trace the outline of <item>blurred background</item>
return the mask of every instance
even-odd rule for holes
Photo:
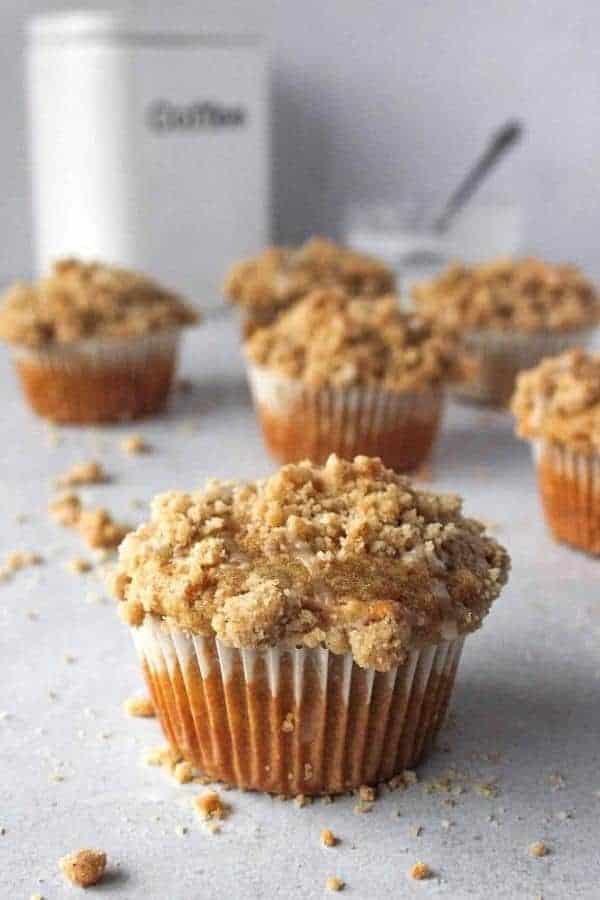
[[[268,216],[273,240],[295,242],[316,231],[338,237],[370,221],[373,205],[400,208],[413,198],[447,197],[499,124],[514,117],[523,123],[526,135],[477,193],[477,202],[500,210],[500,245],[582,265],[594,277],[600,276],[597,236],[600,231],[599,175],[600,117],[597,36],[600,31],[600,5],[592,0],[476,0],[342,0],[260,3],[226,0],[218,2],[127,3],[105,0],[104,8],[148,13],[158,23],[180,19],[195,30],[265,34],[269,44],[271,77],[270,142],[271,197]],[[27,19],[38,13],[75,7],[61,0],[3,0],[0,9],[0,92],[2,100],[2,139],[0,143],[0,273],[6,277],[29,274],[34,267],[30,171],[24,81],[24,50]],[[97,8],[99,4],[78,0],[77,9]]]

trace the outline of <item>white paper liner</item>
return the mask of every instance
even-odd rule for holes
[[[453,384],[451,390],[454,395],[471,401],[498,406],[507,406],[514,390],[516,377],[519,372],[536,366],[543,358],[559,354],[574,346],[587,346],[595,332],[595,327],[561,332],[521,334],[514,332],[506,333],[487,331],[466,332],[464,336],[465,349],[473,358],[478,367],[476,375],[470,380]]]
[[[385,780],[415,765],[430,750],[446,712],[463,644],[461,637],[411,652],[405,664],[385,673],[356,666],[350,654],[336,655],[324,649],[278,648],[263,650],[239,650],[228,647],[215,638],[193,635],[170,626],[155,617],[147,616],[141,627],[131,630],[164,732],[178,752],[210,777],[242,787],[288,794],[336,793]]]
[[[557,539],[594,554],[600,554],[600,453],[584,453],[557,441],[538,439],[531,442],[533,458],[538,470],[538,478],[542,502],[548,524]],[[552,471],[553,477],[551,483],[546,474],[549,467]]]
[[[297,379],[291,379],[260,366],[248,363],[248,378],[255,406],[259,415],[265,410],[279,422],[284,436],[287,422],[300,429],[301,438],[296,449],[293,445],[281,447],[265,432],[265,439],[275,456],[285,462],[297,461],[307,457],[316,462],[324,462],[331,452],[350,460],[357,455],[381,456],[385,464],[395,468],[414,468],[427,457],[437,431],[444,404],[444,389],[438,386],[419,392],[398,393],[371,386],[339,388],[330,386],[314,389]]]

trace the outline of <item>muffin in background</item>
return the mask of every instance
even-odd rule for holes
[[[224,282],[224,292],[228,300],[242,310],[242,328],[244,336],[248,336],[258,327],[270,324],[278,315],[315,288],[335,285],[356,296],[378,296],[395,290],[395,274],[382,262],[321,237],[314,237],[297,247],[270,247],[254,258],[239,262],[231,267]]]
[[[308,462],[286,466],[268,479],[252,483],[208,481],[204,489],[188,493],[173,491],[154,498],[150,520],[122,542],[114,584],[122,618],[129,624],[162,727],[177,753],[211,778],[242,787],[288,795],[336,793],[386,780],[417,764],[430,750],[448,707],[464,637],[479,627],[509,575],[509,555],[476,521],[463,517],[459,498],[422,492],[374,459],[359,457],[350,463],[332,456],[322,468]]]
[[[32,284],[16,283],[5,293],[0,310],[0,338],[10,345],[22,387],[32,409],[41,416],[55,422],[79,424],[134,419],[159,411],[165,404],[173,378],[181,329],[198,321],[200,317],[178,297],[140,274],[98,263],[85,263],[74,259],[58,261],[49,276]]]
[[[477,371],[472,378],[463,382],[454,391],[464,398],[501,407],[507,406],[513,393],[518,372],[536,365],[542,358],[560,353],[573,346],[586,344],[600,319],[600,297],[594,286],[573,266],[552,264],[531,258],[516,260],[501,258],[486,264],[470,267],[455,263],[438,277],[413,287],[413,301],[419,313],[463,334],[467,351],[477,364]]]
[[[548,524],[556,539],[593,554],[600,554],[600,355],[591,355],[578,348],[554,358],[546,359],[537,368],[520,374],[512,404],[512,410],[517,420],[517,434],[531,441],[542,502]]]
[[[338,288],[315,290],[270,325],[256,331],[244,344],[249,379],[255,405],[267,447],[278,462],[294,462],[307,458],[322,464],[332,452],[350,460],[357,454],[381,457],[385,464],[399,471],[415,469],[427,459],[439,427],[447,381],[463,374],[457,341],[451,334],[441,331],[419,317],[401,312],[394,296],[372,299],[354,298]]]

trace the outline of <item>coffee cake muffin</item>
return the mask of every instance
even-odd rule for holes
[[[233,265],[225,278],[224,291],[227,299],[241,309],[243,314],[243,331],[246,337],[256,328],[271,323],[278,315],[315,288],[336,285],[341,287],[349,294],[360,296],[378,296],[394,290],[395,277],[392,271],[380,261],[337,244],[325,238],[314,237],[298,247],[270,247],[254,258]]]
[[[115,421],[146,416],[159,410],[166,401],[174,373],[181,329],[198,321],[199,316],[176,296],[144,276],[115,267],[75,260],[63,260],[56,263],[50,275],[33,284],[17,283],[5,293],[0,311],[0,338],[11,346],[22,387],[31,406],[39,415],[59,423],[87,423]]]
[[[478,628],[508,576],[508,553],[475,521],[462,516],[460,499],[421,491],[374,459],[358,456],[352,463],[332,456],[322,468],[308,462],[286,466],[268,479],[248,484],[212,481],[194,493],[170,492],[154,498],[150,520],[122,542],[114,585],[123,619],[131,626],[149,689],[164,731],[178,753],[209,777],[246,788],[286,794],[336,793],[388,779],[419,762],[429,752],[447,708],[465,635]]]
[[[538,367],[519,376],[512,406],[517,422],[517,431],[520,436],[531,441],[537,468],[542,503],[550,529],[557,539],[594,554],[600,554],[600,355],[589,355],[579,348],[556,357],[544,360]]]
[[[457,387],[457,393],[466,398],[502,407],[508,404],[513,393],[517,372],[535,366],[543,358],[587,342],[600,318],[600,298],[594,286],[574,266],[549,264],[533,258],[517,260],[502,258],[486,264],[470,267],[454,263],[438,278],[413,287],[413,299],[418,312],[449,327],[459,329],[465,336],[467,349],[478,365],[477,374]]]
[[[366,300],[352,297],[338,288],[315,290],[270,325],[255,332],[245,344],[251,390],[267,447],[279,462],[293,462],[308,458],[321,463],[333,452],[348,459],[360,454],[382,457],[384,463],[398,470],[413,470],[427,458],[438,430],[447,380],[463,375],[455,338],[416,316],[402,313],[394,296]]]

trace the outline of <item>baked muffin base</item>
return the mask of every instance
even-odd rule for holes
[[[588,454],[577,451],[557,442],[547,441],[536,441],[533,446],[537,465],[538,481],[545,516],[555,539],[595,555],[600,555],[600,455],[596,453]]]
[[[485,331],[467,332],[464,339],[465,349],[474,362],[476,370],[473,377],[463,382],[459,382],[452,386],[452,393],[461,399],[501,408],[508,406],[515,388],[516,379],[519,372],[536,366],[544,357],[556,355],[573,346],[586,346],[596,329],[588,328],[554,333],[534,333],[528,334]]]
[[[441,388],[404,394],[368,387],[350,387],[345,389],[329,387],[314,389],[298,380],[287,379],[260,367],[251,365],[248,370],[251,389],[266,446],[275,459],[283,463],[297,462],[307,458],[316,463],[324,463],[332,452],[349,460],[358,455],[380,457],[384,464],[398,471],[413,471],[428,458],[438,431],[444,403],[444,394]]]
[[[121,341],[98,340],[77,342],[68,347],[43,350],[18,349],[15,355],[15,366],[24,393],[32,409],[40,416],[60,424],[84,424],[130,420],[150,415],[165,407],[176,367],[179,333],[170,332],[166,334],[140,337]]]
[[[376,784],[416,765],[431,749],[447,709],[464,639],[460,638],[412,652],[405,664],[385,673],[356,666],[350,654],[336,655],[322,649],[235,650],[212,637],[197,636],[168,626],[157,618],[147,616],[141,627],[132,630],[152,698],[164,733],[177,752],[207,776],[239,787],[286,795],[343,793],[365,784]]]

